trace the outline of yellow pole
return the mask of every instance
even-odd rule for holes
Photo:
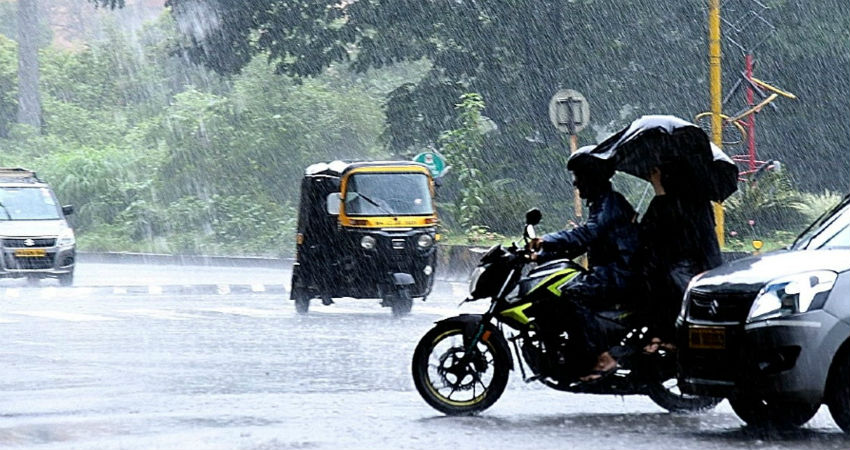
[[[722,149],[722,96],[721,81],[720,8],[720,0],[709,0],[709,52],[710,88],[712,120],[712,140],[718,147]],[[714,211],[716,227],[715,229],[719,243],[722,248],[725,244],[724,219],[723,205],[714,202]]]

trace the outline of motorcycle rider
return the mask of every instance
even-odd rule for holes
[[[627,309],[636,301],[633,290],[636,284],[632,271],[632,257],[638,245],[637,214],[629,202],[619,193],[613,190],[610,180],[614,173],[614,169],[610,162],[581,152],[572,154],[566,166],[573,176],[573,184],[578,190],[580,197],[585,200],[589,210],[587,221],[580,226],[547,234],[530,242],[528,247],[537,253],[532,257],[539,261],[558,258],[573,258],[587,253],[588,271],[580,275],[561,290],[561,298],[566,300],[558,308],[571,341],[578,343],[576,350],[583,356],[588,368],[610,345],[602,320],[596,313],[603,310]]]
[[[688,177],[684,168],[668,164],[654,167],[650,170],[650,181],[656,194],[639,223],[639,247],[635,258],[638,266],[643,268],[644,292],[646,292],[645,321],[648,326],[641,334],[647,333],[653,337],[644,343],[639,338],[631,342],[624,341],[599,355],[595,369],[596,373],[604,373],[617,366],[617,360],[634,353],[642,346],[644,353],[651,354],[662,348],[668,351],[676,350],[672,344],[675,318],[680,308],[683,295],[691,278],[699,273],[719,266],[723,261],[714,228],[714,218],[709,201],[689,194]]]

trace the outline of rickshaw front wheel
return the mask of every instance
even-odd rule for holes
[[[392,311],[393,317],[400,317],[408,315],[411,312],[413,300],[408,288],[402,287],[397,290],[390,300],[390,304]]]

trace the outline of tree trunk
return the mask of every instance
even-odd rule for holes
[[[18,0],[18,81],[19,85],[18,106],[18,122],[33,126],[40,134],[42,123],[42,114],[39,89],[39,75],[38,52],[37,44],[39,31],[38,10],[37,0]]]

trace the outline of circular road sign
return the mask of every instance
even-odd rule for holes
[[[437,152],[431,151],[428,151],[417,154],[413,159],[413,161],[423,164],[429,169],[433,177],[436,178],[442,176],[448,169],[445,158]]]
[[[555,93],[551,99],[549,105],[549,114],[551,122],[559,131],[571,134],[575,134],[585,128],[589,121],[589,105],[583,94],[571,89],[562,89]]]

